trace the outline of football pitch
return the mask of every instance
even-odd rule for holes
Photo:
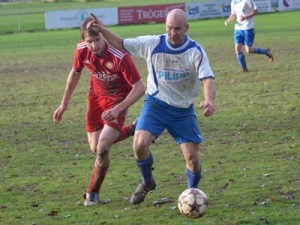
[[[200,187],[208,196],[210,202],[208,212],[200,219],[192,219],[184,217],[179,213],[177,206],[177,198],[186,187],[183,156],[170,135],[165,132],[151,148],[154,159],[154,174],[157,184],[156,190],[149,194],[142,204],[134,206],[129,203],[130,196],[140,181],[140,177],[133,157],[132,137],[116,145],[111,149],[111,165],[101,189],[100,199],[106,203],[91,207],[84,207],[82,195],[86,189],[95,156],[90,152],[84,126],[89,75],[85,69],[60,126],[55,126],[52,121],[52,114],[60,103],[68,73],[71,68],[75,46],[80,37],[79,30],[70,30],[18,33],[0,36],[0,170],[0,224],[7,225],[31,224],[44,225],[102,224],[131,225],[192,225],[201,224],[218,225],[263,224],[294,225],[300,222],[300,152],[300,66],[299,61],[300,41],[300,24],[296,22],[300,16],[300,11],[257,15],[255,46],[270,47],[274,55],[274,62],[270,64],[265,56],[257,55],[246,56],[250,73],[238,73],[239,68],[235,59],[233,40],[233,23],[228,27],[223,27],[224,18],[196,21],[190,21],[189,35],[204,47],[209,57],[211,65],[216,77],[215,81],[217,91],[215,116],[204,119],[198,106],[203,97],[202,90],[196,104],[199,124],[205,141],[201,146],[200,158],[202,163],[203,175]],[[166,32],[163,23],[131,26],[114,26],[109,29],[125,37],[130,37],[147,34],[160,34]],[[142,99],[129,110],[128,123],[138,117],[142,104]],[[145,81],[147,73],[145,62],[135,57],[135,62]]]

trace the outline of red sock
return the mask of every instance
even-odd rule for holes
[[[116,143],[128,138],[129,137],[134,135],[134,130],[133,125],[127,125],[129,126],[122,127],[122,128],[118,137],[117,138],[114,142],[115,143]]]
[[[99,167],[96,162],[95,164],[90,178],[90,181],[87,189],[87,193],[95,192],[99,194],[100,188],[105,178],[108,167]]]

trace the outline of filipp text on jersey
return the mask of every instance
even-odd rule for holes
[[[186,78],[190,76],[190,74],[189,72],[185,72],[170,70],[159,70],[158,73],[158,77],[161,81],[162,80],[169,82],[179,82],[186,79]]]

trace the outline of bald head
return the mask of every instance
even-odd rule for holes
[[[185,33],[189,30],[189,26],[187,22],[186,15],[184,11],[180,9],[172,9],[168,14],[166,18],[166,29],[168,36],[168,41],[171,45],[175,46],[179,46],[184,43]]]
[[[166,24],[169,21],[180,21],[184,23],[187,23],[186,19],[186,15],[184,11],[180,9],[174,9],[170,11],[169,12],[167,15],[166,20]]]

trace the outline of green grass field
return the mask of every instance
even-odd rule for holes
[[[89,150],[84,125],[89,74],[85,71],[73,96],[61,125],[55,126],[52,121],[53,112],[59,104],[64,90],[67,75],[72,65],[73,53],[79,37],[79,30],[72,30],[20,33],[0,36],[0,170],[0,224],[7,225],[31,224],[44,225],[99,224],[134,225],[194,225],[198,224],[217,225],[239,225],[243,224],[256,225],[270,224],[275,225],[296,225],[300,220],[300,173],[299,154],[300,112],[299,100],[300,80],[299,72],[300,24],[296,22],[300,15],[300,11],[284,13],[266,14],[256,16],[256,35],[255,46],[270,47],[274,54],[274,63],[268,63],[265,56],[253,55],[246,57],[250,73],[236,73],[239,69],[235,59],[232,36],[233,26],[225,28],[223,24],[224,19],[216,19],[190,22],[190,29],[188,34],[205,48],[216,76],[217,99],[215,116],[208,118],[202,117],[198,104],[203,97],[202,91],[197,103],[198,119],[205,141],[202,145],[200,154],[203,170],[203,177],[200,187],[209,196],[210,206],[205,216],[199,219],[191,219],[181,216],[176,206],[179,194],[186,188],[183,158],[179,149],[168,134],[163,134],[152,148],[157,186],[156,191],[148,195],[144,203],[137,206],[130,205],[129,199],[140,179],[133,157],[132,146],[132,138],[115,145],[111,151],[111,166],[101,190],[101,200],[107,200],[107,204],[87,208],[83,206],[82,194],[85,192],[95,157]],[[111,27],[112,30],[125,37],[147,34],[155,34],[164,33],[165,29],[163,24]],[[128,123],[139,115],[142,99],[130,109]],[[145,63],[139,59],[135,59],[139,70],[145,80],[146,76]],[[152,203],[166,197],[174,201],[158,206]]]

